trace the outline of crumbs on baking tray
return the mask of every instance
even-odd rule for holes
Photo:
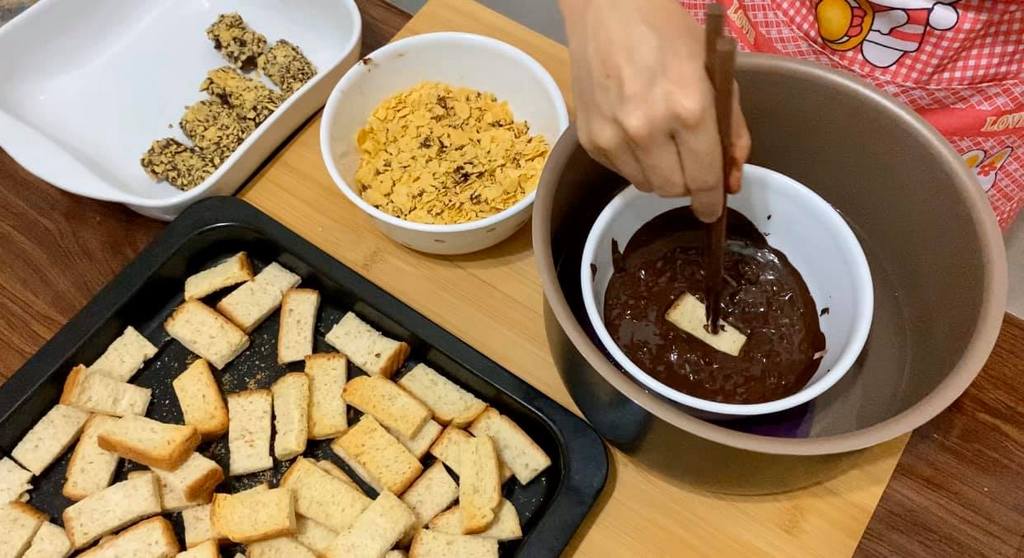
[[[427,224],[452,224],[478,220],[507,209],[535,189],[549,152],[548,143],[543,136],[530,134],[528,124],[523,121],[516,122],[507,103],[490,93],[433,82],[424,82],[390,97],[377,106],[356,139],[361,155],[356,177],[362,198],[379,209],[399,218]]]

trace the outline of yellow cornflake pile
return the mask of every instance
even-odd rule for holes
[[[489,93],[432,82],[425,82],[388,98],[377,107],[356,137],[361,157],[356,177],[363,199],[379,209],[399,218],[427,224],[452,224],[478,220],[508,208],[536,187],[550,148],[544,137],[530,134],[527,122],[515,122],[507,103]]]

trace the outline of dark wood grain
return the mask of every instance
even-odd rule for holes
[[[146,218],[120,205],[81,198],[61,191],[25,171],[4,152],[0,151],[0,296],[0,374],[6,379],[70,318],[162,229],[163,223]]]
[[[885,557],[906,556],[1024,556],[1024,321],[1007,315],[995,349],[986,366],[969,390],[946,411],[913,434],[861,542],[857,555]]]
[[[1024,322],[1007,316],[997,347],[980,377],[955,405],[914,434],[864,535],[858,556],[1024,556]],[[119,205],[84,199],[61,192],[23,170],[0,150],[0,380],[5,379],[24,362],[162,229],[164,224],[142,217]],[[363,15],[363,53],[368,53],[385,43],[410,17],[383,0],[356,0]]]
[[[383,0],[356,0],[363,19],[363,51],[364,55],[387,43],[405,24],[411,18],[409,14]]]

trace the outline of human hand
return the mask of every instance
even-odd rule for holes
[[[598,161],[619,173],[640,190],[666,196],[691,196],[694,213],[708,223],[720,216],[723,181],[722,151],[716,121],[713,87],[704,69],[704,29],[674,0],[560,0],[568,34],[577,125],[582,146]],[[750,152],[750,136],[739,105],[738,88],[735,88],[731,135],[730,169],[727,187],[733,194],[739,190],[741,169]]]

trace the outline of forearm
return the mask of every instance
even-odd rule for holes
[[[568,22],[575,17],[573,16],[579,16],[589,3],[588,0],[558,0],[558,4],[563,15]]]
[[[586,12],[590,4],[590,0],[558,0],[558,4],[563,17],[567,38],[570,43],[574,42],[578,33],[577,29],[580,23],[585,20]]]

